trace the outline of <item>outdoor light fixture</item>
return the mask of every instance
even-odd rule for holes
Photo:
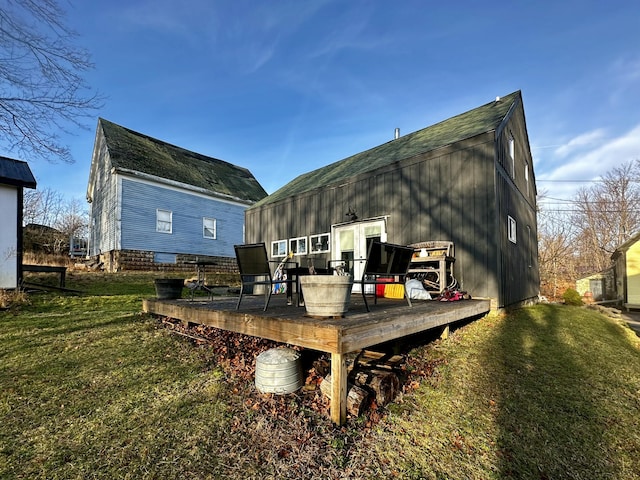
[[[353,210],[350,206],[348,210],[348,212],[344,215],[351,218],[349,219],[352,221],[358,220],[357,219],[358,217],[355,210]]]

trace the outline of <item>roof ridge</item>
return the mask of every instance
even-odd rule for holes
[[[98,128],[102,131],[113,168],[122,172],[133,172],[167,179],[227,196],[237,197],[252,203],[266,196],[266,192],[248,169],[217,158],[205,155],[164,141],[146,134],[136,131],[100,117],[98,121]]]
[[[517,99],[521,98],[521,91],[517,90],[509,94],[436,123],[357,153],[300,175],[270,195],[257,202],[254,207],[270,203],[317,188],[335,184],[358,173],[368,172],[405,159],[496,129],[502,122]],[[493,113],[490,109],[495,106],[501,107]]]

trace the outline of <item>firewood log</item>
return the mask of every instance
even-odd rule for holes
[[[366,390],[356,385],[348,384],[347,407],[347,412],[354,416],[358,416],[367,408],[367,404],[369,397],[369,392]],[[331,375],[329,374],[324,378],[320,384],[320,389],[323,394],[330,399],[331,397]]]
[[[374,369],[370,370],[359,370],[353,373],[353,378],[355,385],[371,390],[375,396],[375,400],[378,406],[384,406],[393,401],[400,388],[400,384],[398,376],[393,372],[383,370]]]

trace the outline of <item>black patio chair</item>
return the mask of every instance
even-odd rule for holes
[[[290,298],[292,282],[290,280],[274,279],[271,272],[272,264],[278,264],[282,262],[273,262],[268,260],[265,243],[234,245],[236,257],[241,279],[241,285],[240,294],[236,308],[239,309],[246,286],[263,285],[265,288],[265,304],[263,310],[265,312],[269,304],[272,292],[273,286],[284,283],[287,283],[287,297]],[[297,266],[296,262],[283,262],[286,264],[290,263]]]
[[[377,294],[375,286],[379,285],[396,284],[404,284],[411,260],[414,252],[414,248],[376,241],[372,241],[369,247],[366,261],[362,278],[360,282],[363,297],[366,309],[370,311],[366,296],[365,285],[374,285],[374,303],[377,303]],[[412,305],[409,296],[405,288],[404,290],[404,297],[411,308]]]

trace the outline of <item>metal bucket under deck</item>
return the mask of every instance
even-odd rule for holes
[[[263,352],[257,357],[256,362],[255,384],[257,389],[264,393],[286,394],[291,393],[301,388],[303,383],[300,353],[290,348],[275,348]]]

